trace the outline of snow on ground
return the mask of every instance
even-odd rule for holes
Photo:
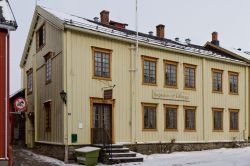
[[[189,152],[176,152],[169,154],[164,154],[142,155],[138,154],[136,155],[144,157],[144,162],[140,163],[130,163],[118,164],[115,166],[250,166],[250,147],[244,147],[246,148],[228,149],[221,149],[201,151]],[[26,154],[36,160],[45,162],[60,166],[77,166],[77,164],[65,164],[61,161],[56,159],[40,155],[35,154],[32,152],[27,150],[23,150]],[[98,164],[98,166],[105,166],[102,164]]]
[[[250,166],[250,147],[245,147],[247,148],[228,149],[206,150],[206,151],[184,152],[177,152],[170,154],[163,154],[143,155],[144,159],[144,163],[136,163],[120,164],[119,166],[152,166]]]
[[[49,163],[53,165],[64,166],[80,166],[77,164],[66,164],[62,161],[58,160],[57,159],[45,156],[36,154],[28,150],[22,150],[22,151],[25,155],[29,156],[34,160],[40,162],[38,161]]]

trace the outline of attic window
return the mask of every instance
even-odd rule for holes
[[[46,34],[45,29],[45,24],[44,24],[37,30],[36,35],[36,48],[38,52],[45,44],[45,32]]]

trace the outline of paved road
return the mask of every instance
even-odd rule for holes
[[[58,164],[54,164],[46,162],[36,157],[34,154],[27,150],[23,149],[19,147],[14,147],[13,150],[13,166],[58,166]]]

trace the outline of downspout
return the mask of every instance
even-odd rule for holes
[[[245,141],[246,137],[247,125],[247,117],[248,119],[247,114],[247,110],[248,112],[247,105],[247,94],[249,90],[247,85],[248,83],[247,66],[246,68],[245,66],[245,80],[246,78],[245,83],[245,94],[244,92],[245,98],[245,113],[244,111],[245,115],[245,120],[244,118],[245,121],[243,133],[243,138]]]
[[[8,30],[6,33],[5,40],[5,159],[9,160],[8,159],[8,122],[7,124],[8,118],[8,82],[9,84],[8,79],[8,36],[7,38],[8,34]]]
[[[205,108],[206,110],[205,105],[205,89],[206,91],[205,84],[205,79],[204,81],[205,77],[205,73],[206,75],[205,70],[205,64],[206,66],[205,62],[205,58],[203,58],[202,69],[202,105],[203,109],[202,113],[203,117],[203,141],[206,142],[205,137],[205,123],[206,125],[205,121],[206,117],[205,119]]]
[[[137,102],[137,87],[136,89],[137,83],[137,78],[136,80],[137,72],[137,64],[138,48],[138,0],[136,0],[136,9],[135,7],[136,13],[136,21],[135,19],[136,23],[136,47],[134,59],[134,109],[135,119],[134,117],[135,121],[134,120],[135,124],[135,132],[134,136],[135,135],[134,141],[136,144],[137,140],[137,112],[136,108]]]
[[[63,89],[66,89],[66,92],[68,92],[67,89],[67,58],[66,60],[67,56],[67,31],[65,35],[64,33],[66,32],[63,32],[63,37],[65,37],[65,38],[64,42],[63,47],[65,50],[63,56],[63,68],[64,66],[63,73],[63,79],[64,77],[63,81],[64,85],[63,84]],[[66,111],[65,115],[66,113],[65,124],[66,122],[65,128],[66,132],[65,139],[66,140],[65,145],[65,157],[64,162],[67,163],[68,163],[68,109],[67,105],[63,102],[64,111],[65,109]]]

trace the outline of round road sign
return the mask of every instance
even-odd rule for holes
[[[14,107],[16,111],[25,111],[27,108],[27,103],[25,99],[20,97],[19,97],[15,99],[14,103]]]

